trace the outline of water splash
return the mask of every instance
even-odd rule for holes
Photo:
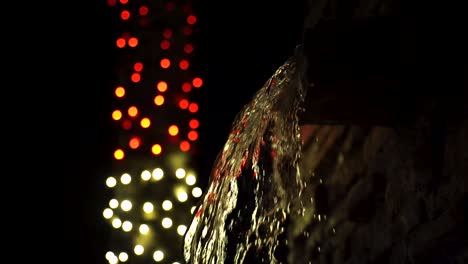
[[[184,257],[187,263],[197,264],[240,263],[277,263],[281,262],[277,254],[281,247],[280,235],[284,235],[284,226],[293,200],[299,198],[303,186],[298,167],[301,150],[300,132],[298,122],[298,113],[305,96],[305,90],[301,80],[301,63],[297,54],[284,63],[255,95],[236,117],[226,143],[216,159],[211,175],[209,187],[206,191],[201,204],[197,207],[193,220],[184,238]]]

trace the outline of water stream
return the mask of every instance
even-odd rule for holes
[[[299,170],[299,161],[301,153],[301,144],[298,115],[306,92],[301,80],[301,64],[297,55],[287,60],[256,93],[251,100],[238,114],[233,122],[231,131],[225,144],[214,163],[208,188],[205,192],[202,202],[196,209],[192,222],[184,238],[184,258],[187,263],[196,264],[245,263],[284,263],[288,245],[284,236],[286,223],[290,214],[297,212],[291,210],[292,202],[300,197],[303,184]]]

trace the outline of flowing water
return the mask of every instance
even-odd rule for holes
[[[301,80],[302,65],[297,54],[284,63],[255,95],[236,117],[232,125],[232,129],[224,146],[217,157],[212,170],[209,187],[206,191],[201,204],[197,207],[191,224],[184,238],[184,257],[187,263],[197,264],[242,263],[284,263],[287,249],[284,229],[289,216],[292,212],[291,207],[293,200],[300,197],[303,184],[299,170],[299,160],[301,152],[301,143],[298,116],[306,91]]]

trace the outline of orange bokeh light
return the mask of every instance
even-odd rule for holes
[[[130,12],[127,10],[123,10],[120,15],[121,19],[124,20],[128,20],[130,17]]]
[[[191,119],[189,122],[189,124],[190,128],[195,129],[199,127],[199,121],[196,119]]]
[[[146,118],[142,118],[140,122],[141,127],[146,128],[148,128],[151,124],[151,122],[149,118],[145,117]]]
[[[120,86],[116,88],[115,91],[115,95],[120,98],[124,96],[125,95],[125,91],[124,87]]]
[[[119,110],[114,110],[112,113],[112,118],[115,120],[120,120],[122,117],[122,112]]]
[[[130,47],[136,47],[138,44],[138,39],[135,37],[131,37],[130,39],[129,37],[128,44]]]
[[[114,158],[118,160],[122,160],[123,159],[125,155],[123,150],[119,149],[118,149],[114,151]]]
[[[189,65],[189,62],[187,60],[183,59],[179,62],[179,68],[183,70],[184,70],[188,69]]]
[[[168,88],[168,86],[166,82],[164,81],[160,81],[159,83],[158,81],[157,87],[158,91],[163,92],[165,92]]]
[[[128,115],[132,117],[136,117],[138,114],[138,110],[136,106],[132,106],[130,107],[129,107],[128,111]]]
[[[189,132],[188,135],[188,139],[192,141],[193,141],[197,140],[198,136],[198,133],[195,131],[193,130]]]
[[[164,58],[160,61],[160,65],[161,67],[166,69],[167,67],[168,69],[171,63],[170,60],[166,58]]]
[[[141,139],[138,137],[132,137],[129,142],[129,147],[133,149],[134,149],[138,148],[141,144]]]
[[[133,73],[131,76],[131,80],[136,83],[138,83],[141,79],[141,75],[138,73]]]
[[[128,0],[120,0],[121,5],[122,4],[124,4],[128,3]]]
[[[179,128],[175,125],[171,125],[168,129],[168,133],[172,136],[176,136],[179,132]]]
[[[179,145],[180,149],[185,152],[189,150],[190,150],[190,143],[187,141],[182,141]]]
[[[189,107],[189,111],[193,113],[197,112],[199,107],[198,108],[198,104],[196,103],[190,103]]]
[[[189,105],[189,103],[187,99],[181,99],[179,102],[179,107],[182,109],[187,109],[187,108]]]
[[[118,38],[116,42],[117,47],[121,48],[125,47],[126,43],[126,40],[123,38]]]
[[[203,80],[199,77],[195,77],[192,81],[192,85],[197,88],[200,88],[203,84]]]
[[[134,69],[137,73],[138,72],[142,71],[143,67],[143,63],[139,62],[136,62],[134,65]]]
[[[154,144],[151,149],[151,150],[154,155],[158,155],[161,154],[162,150],[162,148],[160,144]]]
[[[160,95],[157,95],[154,99],[154,103],[159,106],[163,104],[164,102],[164,96]]]

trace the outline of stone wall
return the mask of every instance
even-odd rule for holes
[[[288,263],[446,263],[468,263],[467,229],[468,219],[468,119],[450,124],[437,123],[433,120],[422,118],[413,125],[402,127],[391,127],[312,125],[305,126],[306,135],[301,168],[307,185],[300,204],[296,204],[297,210],[303,210],[303,217],[292,214],[288,231]]]

